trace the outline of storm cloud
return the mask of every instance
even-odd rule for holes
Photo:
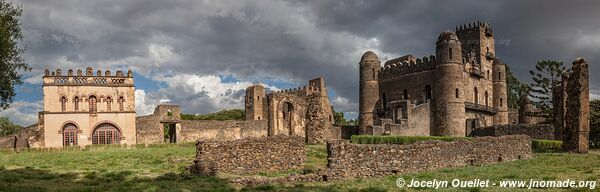
[[[406,54],[413,54],[419,57],[434,54],[435,42],[439,33],[469,22],[484,21],[492,24],[497,42],[497,56],[509,65],[521,80],[529,81],[528,72],[538,60],[549,59],[564,61],[568,67],[576,56],[586,57],[592,71],[598,71],[598,65],[594,65],[600,55],[600,14],[598,1],[479,1],[475,0],[459,1],[337,0],[289,1],[267,0],[240,1],[236,0],[192,1],[183,0],[169,1],[115,0],[81,1],[69,0],[59,1],[31,0],[14,2],[22,5],[24,11],[22,21],[27,60],[34,69],[31,73],[24,74],[28,84],[41,85],[40,73],[46,68],[80,68],[121,69],[132,68],[136,74],[160,85],[155,91],[141,90],[137,92],[140,114],[151,112],[152,106],[165,101],[181,104],[185,113],[204,113],[227,108],[242,108],[244,86],[259,82],[282,82],[286,85],[299,86],[309,79],[322,76],[335,96],[332,102],[339,111],[356,114],[358,99],[358,63],[362,53],[371,50],[377,53],[382,61]],[[591,75],[592,94],[600,94],[600,77]],[[277,83],[266,83],[271,89],[286,88]],[[228,82],[224,78],[235,79]]]

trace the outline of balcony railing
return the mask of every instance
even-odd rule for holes
[[[496,114],[497,112],[497,110],[496,110],[492,107],[484,105],[469,102],[465,102],[465,108],[468,109],[476,111],[487,112],[485,113]]]

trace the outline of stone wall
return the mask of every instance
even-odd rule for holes
[[[360,178],[429,171],[444,168],[469,166],[470,165],[482,165],[508,161],[513,161],[521,159],[527,159],[532,157],[531,137],[522,135],[512,135],[514,136],[491,137],[483,137],[460,141],[451,142],[435,141],[428,141],[407,145],[366,145],[352,144],[346,141],[335,141],[329,142],[327,146],[328,154],[328,170],[327,180],[332,180],[354,178]]]
[[[197,145],[197,154],[193,164],[187,168],[190,172],[206,175],[211,175],[217,173],[251,174],[289,170],[298,170],[303,168],[303,163],[305,159],[305,138],[297,136],[288,136],[278,135],[278,136],[255,138],[249,138],[232,141],[198,141]]]
[[[358,125],[354,125],[352,126],[341,126],[340,129],[341,134],[340,132],[341,139],[350,139],[352,135],[358,135],[359,133],[359,127]]]
[[[590,117],[589,104],[589,80],[588,63],[582,58],[577,58],[573,63],[572,71],[565,86],[567,94],[566,102],[565,125],[563,132],[563,147],[567,152],[588,153],[589,147]]]
[[[263,137],[268,135],[268,125],[267,120],[234,121],[234,120],[225,121],[203,120],[181,120],[182,129],[178,134],[178,142],[186,142],[199,140],[218,140],[225,141],[253,137]]]
[[[548,124],[536,124],[532,125],[522,124],[509,124],[507,125],[497,125],[475,129],[469,136],[479,137],[488,136],[493,136],[498,137],[496,136],[513,135],[527,135],[534,139],[555,140],[555,136],[554,133],[555,131],[553,126]]]
[[[42,142],[43,142],[44,138],[43,130],[37,125],[39,124],[35,124],[28,127],[21,129],[18,133],[2,137],[0,137],[0,149],[23,149],[35,147],[34,148],[40,147]]]

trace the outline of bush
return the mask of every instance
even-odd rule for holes
[[[454,141],[463,140],[469,140],[472,138],[462,137],[456,137],[434,136],[381,136],[359,135],[353,135],[351,138],[351,142],[357,144],[400,144],[402,145],[407,144],[411,144],[420,141],[434,140],[450,142]]]
[[[550,140],[532,140],[532,143],[533,151],[537,153],[556,152],[561,152],[562,150],[562,141]]]

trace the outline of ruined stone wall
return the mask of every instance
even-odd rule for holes
[[[508,112],[509,125],[510,124],[519,124],[519,114],[517,109],[510,108]]]
[[[268,136],[268,125],[267,120],[234,121],[234,120],[223,121],[205,120],[182,120],[181,125],[182,127],[177,136],[178,142],[187,142],[199,140],[212,140],[227,141],[245,138],[260,137]]]
[[[566,87],[567,94],[566,103],[567,109],[566,109],[564,134],[563,139],[564,139],[563,148],[567,151],[581,153],[587,153],[589,149],[590,116],[589,111],[589,80],[588,63],[582,58],[577,58],[573,63],[572,71]]]
[[[360,178],[429,171],[442,168],[461,167],[471,165],[482,165],[532,158],[531,137],[522,135],[516,135],[514,136],[490,137],[475,138],[472,140],[467,140],[451,142],[435,141],[428,141],[407,145],[368,145],[352,144],[346,141],[335,141],[329,142],[327,146],[328,154],[328,165],[329,171],[326,179],[332,180],[354,178]]]
[[[150,115],[148,116],[144,116],[136,117],[136,139],[138,144],[146,144],[163,143],[164,141],[163,125],[160,122],[158,116]]]
[[[341,126],[340,129],[341,135],[341,139],[350,139],[352,135],[358,135],[359,133],[358,127],[357,125],[353,125],[351,126]]]
[[[16,144],[16,140],[17,140],[16,136],[12,135],[10,136],[8,136],[0,137],[0,149],[15,149]]]
[[[296,136],[278,136],[255,138],[248,138],[240,140],[230,141],[198,141],[197,145],[197,155],[193,165],[187,167],[191,172],[206,175],[211,175],[217,173],[253,174],[289,170],[299,170],[303,168],[303,164],[305,160],[305,143],[304,138]]]
[[[23,128],[17,133],[8,136],[0,137],[0,149],[19,149],[36,148],[41,147],[41,143],[42,143],[44,139],[44,135],[43,130],[37,125],[39,124],[35,124],[28,127]]]
[[[523,124],[510,124],[506,125],[495,125],[487,127],[483,127],[475,130],[468,136],[478,137],[489,136],[495,136],[495,137],[507,135],[527,135],[534,139],[555,140],[555,136],[554,134],[555,130],[553,126],[548,124],[535,124],[531,125]]]

